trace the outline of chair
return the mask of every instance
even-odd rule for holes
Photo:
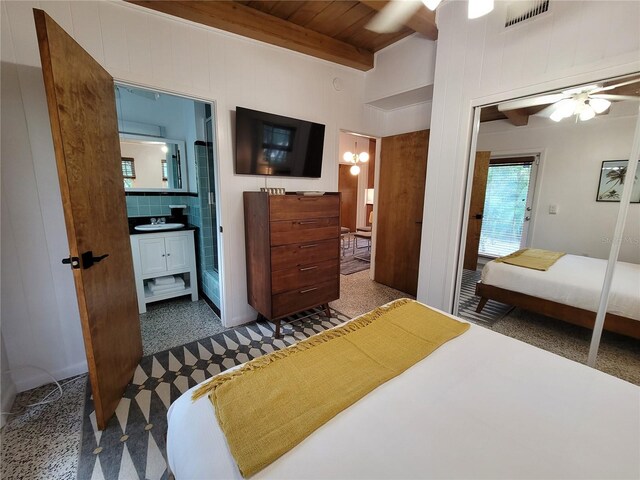
[[[345,227],[341,227],[341,252],[343,257],[344,255],[346,250],[351,247],[351,232],[349,228]],[[346,247],[345,245],[346,242]]]

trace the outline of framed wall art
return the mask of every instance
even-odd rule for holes
[[[628,160],[615,160],[613,161],[603,161],[600,173],[596,201],[601,202],[619,202],[621,198],[624,185],[627,180],[626,176]],[[640,203],[640,182],[638,182],[638,176],[640,173],[640,167],[639,165],[634,181],[631,199],[631,203]]]

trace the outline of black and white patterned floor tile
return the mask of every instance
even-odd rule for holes
[[[498,320],[502,318],[512,310],[512,306],[489,300],[480,314],[475,311],[480,299],[475,293],[475,286],[481,277],[481,271],[475,271],[463,269],[462,281],[459,299],[459,308],[458,310],[460,317],[472,322],[487,326],[490,326]]]
[[[85,408],[80,459],[78,467],[78,479],[100,480],[167,479],[169,475],[166,462],[166,451],[167,411],[172,402],[190,388],[210,377],[241,363],[285,347],[350,319],[333,309],[331,318],[327,318],[322,310],[317,310],[288,318],[293,323],[283,324],[283,336],[280,340],[273,337],[274,325],[268,322],[258,322],[230,330],[165,351],[144,357],[137,368],[133,380],[126,390],[114,416],[104,431],[98,431],[91,395],[88,387]]]

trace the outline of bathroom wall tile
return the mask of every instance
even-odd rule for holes
[[[137,205],[135,206],[127,206],[127,216],[129,217],[138,216],[139,214],[139,210]]]
[[[162,203],[161,196],[153,196],[149,197],[145,197],[149,199],[149,203],[148,204],[152,206],[160,206]]]
[[[146,196],[141,196],[139,197],[138,198],[138,203],[140,207],[149,206],[150,204],[150,198],[152,197]]]

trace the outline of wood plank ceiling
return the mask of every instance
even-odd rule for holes
[[[416,14],[405,22],[397,32],[380,34],[365,29],[370,20],[389,2],[383,1],[324,1],[320,0],[304,1],[287,0],[283,1],[178,1],[128,0],[132,3],[151,9],[306,54],[365,71],[374,67],[374,53],[417,31],[433,40],[437,40],[437,28],[435,22],[435,13],[421,5]]]

